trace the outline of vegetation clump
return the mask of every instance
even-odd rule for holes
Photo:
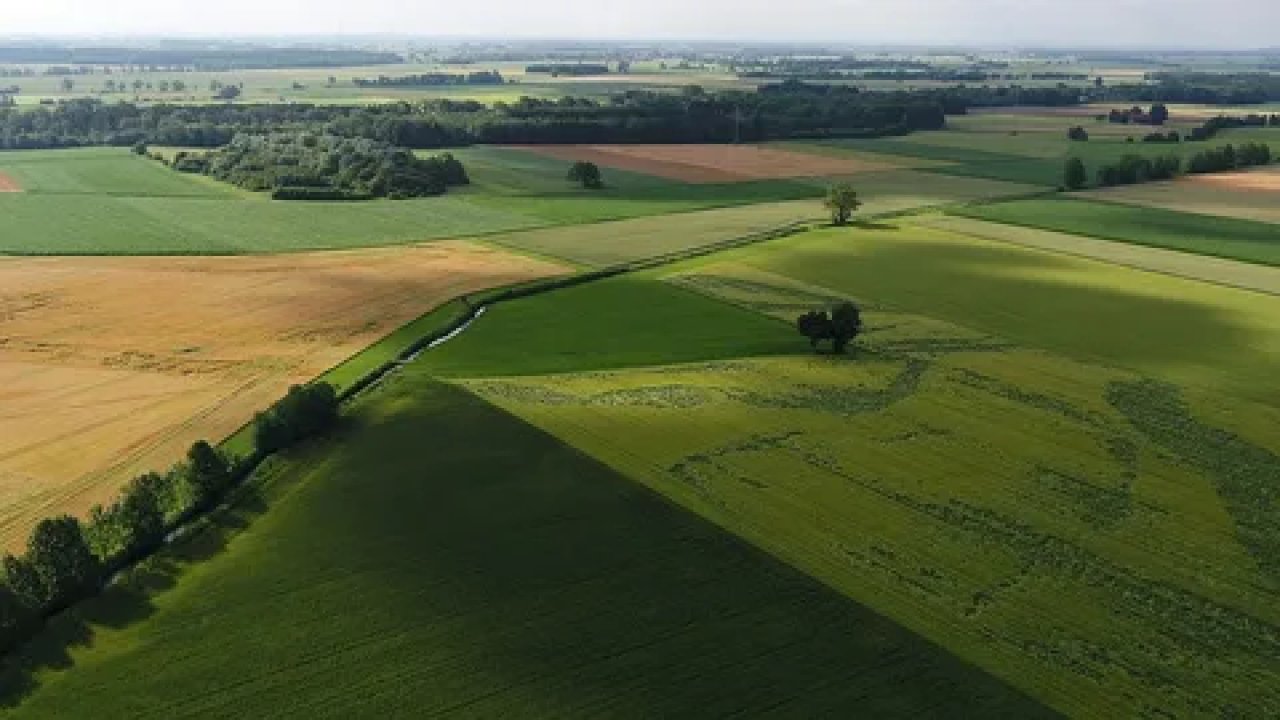
[[[336,200],[387,197],[395,199],[442,195],[450,187],[469,184],[469,180],[463,165],[450,154],[420,159],[411,151],[381,141],[304,133],[280,133],[264,135],[239,134],[225,147],[204,155],[179,154],[174,161],[174,168],[186,172],[199,172],[251,191],[270,191],[276,200]]]
[[[570,182],[580,183],[585,189],[602,189],[604,185],[603,178],[600,169],[595,163],[582,161],[578,161],[573,164],[568,171],[567,178]]]
[[[860,310],[853,302],[841,302],[829,311],[817,310],[806,313],[797,319],[797,328],[800,334],[808,338],[812,347],[816,350],[820,342],[831,340],[834,353],[843,354],[849,343],[861,333],[863,327]]]

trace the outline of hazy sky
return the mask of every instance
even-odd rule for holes
[[[488,36],[757,40],[903,44],[911,43],[1070,46],[1158,45],[1170,46],[1266,47],[1280,45],[1280,0],[901,0],[0,0],[0,34],[162,34],[213,35],[379,33]]]

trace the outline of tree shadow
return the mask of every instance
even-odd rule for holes
[[[41,630],[26,644],[0,659],[0,709],[15,709],[39,687],[39,676],[45,672],[66,670],[75,666],[74,652],[92,649],[98,629],[117,631],[149,619],[156,611],[154,599],[175,587],[188,569],[222,554],[234,537],[241,533],[269,507],[251,478],[246,484],[233,491],[227,504],[205,517],[195,521],[178,537],[154,555],[122,573],[98,595],[76,605],[49,619]]]

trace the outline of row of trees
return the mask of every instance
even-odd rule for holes
[[[605,98],[524,99],[490,106],[474,101],[431,100],[359,107],[294,104],[248,105],[146,105],[90,99],[70,100],[24,112],[0,109],[0,149],[26,149],[105,145],[130,146],[140,141],[150,144],[195,147],[220,147],[240,132],[299,131],[375,139],[406,147],[435,148],[481,143],[714,142],[747,141],[807,137],[860,137],[898,134],[944,127],[946,114],[964,112],[978,94],[968,91],[861,92],[854,88],[784,83],[755,91],[710,92],[695,88],[681,94],[632,91]],[[227,85],[211,91],[225,100],[239,93],[238,85]]]
[[[480,71],[468,73],[432,73],[397,76],[382,75],[370,78],[353,78],[352,83],[361,88],[380,87],[429,87],[475,85],[502,85],[506,82],[500,72],[495,71]]]
[[[238,464],[204,441],[193,444],[184,461],[163,473],[150,473],[134,478],[111,504],[93,508],[86,523],[67,515],[41,520],[31,532],[24,552],[18,555],[6,554],[0,564],[0,654],[14,648],[33,635],[47,618],[95,594],[113,574],[156,551],[171,531],[214,507],[258,460],[329,430],[338,420],[338,399],[332,387],[321,383],[292,389],[286,397],[256,420],[255,457]]]
[[[263,135],[239,134],[227,146],[208,153],[179,152],[171,164],[178,171],[204,174],[252,191],[271,191],[276,200],[329,200],[386,197],[394,199],[440,195],[450,187],[469,184],[469,179],[462,164],[451,154],[419,159],[412,151],[375,140],[303,133],[275,133]]]
[[[1127,154],[1114,163],[1104,165],[1097,170],[1097,185],[1106,187],[1172,179],[1184,172],[1192,174],[1232,171],[1271,163],[1276,158],[1270,147],[1262,143],[1246,143],[1236,147],[1230,144],[1217,148],[1208,149],[1192,155],[1184,162],[1182,157],[1175,155],[1149,157],[1135,154]],[[1079,190],[1088,184],[1088,172],[1082,160],[1076,156],[1067,160],[1064,168],[1063,185],[1067,190]]]

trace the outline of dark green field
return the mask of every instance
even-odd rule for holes
[[[1048,715],[1042,708],[932,646],[623,479],[551,437],[417,371],[361,401],[339,441],[271,467],[238,511],[138,576],[157,593],[146,596],[122,586],[62,619],[26,658],[64,669],[6,676],[2,687],[10,704],[26,694],[17,717],[339,717],[361,716],[540,717],[721,717],[739,713],[796,717],[871,716],[954,717],[955,713],[1026,718]],[[83,621],[92,628],[91,647],[66,654],[60,641],[84,636]]]

